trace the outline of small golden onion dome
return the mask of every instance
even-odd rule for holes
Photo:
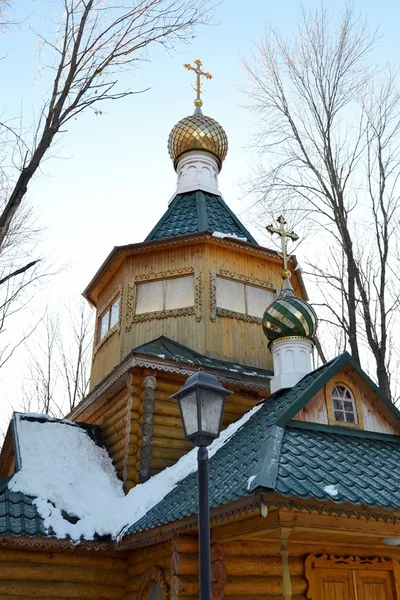
[[[170,156],[174,163],[174,167],[176,167],[178,159],[184,154],[190,151],[206,151],[214,155],[218,162],[220,171],[223,161],[227,155],[228,145],[228,141],[227,136],[223,128],[217,121],[210,117],[204,115],[199,111],[180,120],[173,128],[170,133],[168,141],[168,149]]]

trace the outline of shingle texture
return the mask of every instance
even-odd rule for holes
[[[262,406],[209,461],[209,476],[210,506],[214,507],[250,495],[257,487],[287,496],[296,496],[324,501],[330,500],[374,507],[400,508],[400,472],[397,466],[400,460],[400,437],[319,425],[310,423],[298,423],[290,420],[326,382],[351,357],[346,353],[306,376],[294,388],[277,392],[265,401]],[[143,531],[197,513],[197,473],[193,473],[180,482],[166,497],[131,528],[130,532]],[[333,494],[328,491],[334,486]]]
[[[384,507],[390,509],[400,508],[400,474],[398,466],[400,462],[400,439],[395,440],[393,436],[382,436],[372,439],[367,436],[341,435],[332,428],[332,432],[292,427],[286,427],[280,451],[278,472],[275,489],[281,494],[291,496],[295,495],[304,498],[315,498],[319,500],[333,500],[340,503],[364,504],[373,507]],[[334,496],[323,489],[329,486],[334,486]]]
[[[221,196],[198,190],[185,193],[178,194],[171,203],[166,212],[147,237],[145,241],[149,241],[158,239],[204,231],[218,232],[238,236],[253,244],[258,245],[256,241],[226,204]]]
[[[201,367],[226,371],[237,374],[246,376],[259,377],[269,380],[273,375],[272,371],[216,359],[209,358],[181,344],[176,342],[165,336],[162,336],[150,342],[144,344],[133,349],[133,353],[143,354],[160,357],[164,359]]]
[[[49,535],[45,530],[43,523],[43,519],[38,514],[36,507],[33,503],[34,498],[25,495],[19,492],[13,492],[8,489],[8,483],[11,478],[9,478],[0,483],[0,534],[5,535],[27,536],[32,537]]]

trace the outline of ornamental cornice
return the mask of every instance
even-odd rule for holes
[[[124,246],[115,247],[100,267],[96,274],[83,293],[84,297],[92,301],[91,294],[98,282],[103,276],[110,265],[118,256],[123,260],[125,256],[133,255],[151,250],[161,250],[170,248],[174,246],[189,245],[193,243],[206,241],[216,245],[223,245],[261,256],[268,257],[276,260],[280,260],[277,251],[266,248],[262,246],[257,246],[246,241],[238,240],[231,238],[218,238],[207,232],[187,234],[181,236],[177,236]],[[298,264],[293,254],[289,262],[293,265]],[[300,283],[305,294],[304,285],[300,273]]]

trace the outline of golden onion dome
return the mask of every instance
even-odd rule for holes
[[[217,160],[220,169],[227,154],[228,146],[228,141],[227,136],[223,128],[217,121],[210,117],[202,114],[198,107],[195,113],[180,120],[173,128],[170,133],[168,141],[168,150],[175,167],[179,158],[184,154],[191,151],[206,151],[212,154]]]

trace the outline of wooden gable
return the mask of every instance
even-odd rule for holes
[[[337,372],[308,402],[295,416],[295,420],[334,426],[341,426],[368,431],[396,435],[400,435],[400,428],[394,415],[388,406],[376,392],[354,368],[347,364]],[[349,390],[353,398],[356,412],[356,424],[336,421],[334,415],[332,393],[336,386],[341,386]]]

